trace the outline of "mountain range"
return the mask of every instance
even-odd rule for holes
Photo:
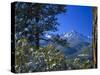
[[[79,55],[83,50],[85,48],[93,46],[92,45],[92,37],[88,36],[84,36],[84,35],[74,30],[71,30],[73,31],[63,33],[59,35],[60,37],[58,38],[62,39],[67,40],[68,46],[66,47],[61,46],[58,44],[57,44],[51,43],[55,45],[56,45],[56,49],[57,48],[60,50],[67,56]],[[56,34],[45,34],[45,38],[49,40],[55,40],[52,38],[56,36]],[[51,42],[47,42],[41,41],[41,44],[44,45],[50,44]],[[92,48],[89,48],[87,52],[91,52]]]

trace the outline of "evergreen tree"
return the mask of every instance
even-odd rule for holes
[[[56,15],[60,14],[65,12],[66,10],[64,5],[60,5],[46,4],[30,3],[25,3],[19,2],[21,3],[16,3],[16,13],[15,11],[16,15],[15,18],[16,20],[15,25],[16,23],[16,34],[17,34],[22,37],[24,37],[24,36],[28,38],[30,41],[31,42],[33,42],[33,40],[36,48],[37,49],[39,49],[40,44],[39,43],[40,39],[42,39],[43,34],[44,34],[48,31],[56,31],[57,29],[57,25],[59,25],[58,21],[57,23],[57,19]],[[22,34],[19,34],[20,33]]]

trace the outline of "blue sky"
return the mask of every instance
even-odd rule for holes
[[[65,14],[61,14],[56,17],[58,17],[58,21],[60,24],[58,27],[59,31],[55,32],[57,33],[70,32],[68,31],[74,30],[80,33],[81,33],[86,36],[91,36],[92,34],[92,8],[87,6],[73,6],[69,5],[65,8],[67,8],[67,12]]]

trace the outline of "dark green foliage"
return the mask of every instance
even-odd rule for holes
[[[27,47],[26,44],[26,39],[21,39],[19,43],[22,43],[22,45],[16,47],[16,61],[15,59],[16,63],[16,67],[15,65],[16,72],[27,72],[46,71],[63,70],[67,68],[66,65],[65,56],[61,52],[51,45],[46,46],[48,47],[43,47],[42,49],[42,47],[38,50],[35,49],[35,48],[28,45]]]
[[[65,6],[64,5],[60,6],[62,5],[56,5],[44,4],[32,3],[34,4],[28,3],[16,3],[16,14],[15,16],[16,22],[15,21],[16,25],[17,30],[16,28],[16,33],[22,32],[22,35],[25,36],[30,40],[34,40],[35,44],[35,45],[37,48],[38,49],[40,45],[39,46],[39,42],[42,34],[43,35],[45,32],[50,31],[56,31],[57,29],[57,25],[59,25],[57,21],[56,15],[63,13],[66,11],[65,8]],[[29,39],[31,38],[27,35],[31,34],[32,35],[31,37],[33,38]]]
[[[25,73],[26,72],[31,72],[46,71],[54,71],[61,70],[76,69],[85,69],[92,68],[93,66],[93,62],[89,59],[84,57],[84,58],[82,57],[78,58],[80,57],[69,58],[71,59],[66,58],[63,53],[59,50],[54,47],[56,46],[51,45],[51,44],[44,47],[40,47],[37,51],[37,49],[35,49],[35,47],[28,44],[28,40],[26,38],[23,38],[19,39],[16,43],[16,54],[15,58],[16,56],[15,62],[16,60],[15,66],[16,72],[19,72],[17,73],[21,72]]]
[[[57,21],[56,15],[60,14],[65,12],[65,6],[45,4],[46,5],[42,4],[34,3],[33,4],[29,3],[25,3],[19,2],[20,3],[16,3],[15,10],[16,8],[15,15],[15,20],[16,32],[15,36],[16,40],[16,55],[15,53],[16,61],[16,67],[15,65],[16,72],[26,72],[39,71],[43,71],[58,70],[63,69],[64,65],[64,57],[62,53],[61,55],[61,52],[52,46],[48,46],[43,48],[41,46],[40,48],[39,42],[42,38],[42,37],[45,33],[45,32],[49,31],[53,31],[53,32],[57,30],[57,25],[59,25]]]

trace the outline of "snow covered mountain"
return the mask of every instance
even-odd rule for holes
[[[80,34],[80,33],[73,30],[69,32],[63,34],[63,37],[68,39],[69,40],[73,39],[73,38],[83,41],[81,40],[88,42],[90,41],[90,37],[89,36],[85,36],[82,34]]]
[[[60,38],[69,40],[67,41],[69,42],[74,42],[72,43],[81,42],[89,42],[90,43],[92,39],[92,37],[88,36],[84,36],[84,35],[74,30],[69,31],[71,32],[66,32],[59,35],[60,37]],[[49,39],[51,38],[51,40],[53,36],[56,36],[53,34],[45,34],[45,37]]]
[[[78,55],[78,52],[79,54],[84,47],[88,47],[92,42],[92,38],[87,36],[83,36],[85,35],[79,33],[79,32],[72,30],[73,31],[63,33],[59,35],[60,37],[60,39],[66,39],[69,45],[68,46],[70,47],[62,47],[56,44],[57,48],[59,48],[60,51],[61,49],[64,53],[64,54],[68,56],[69,55],[76,55],[74,54]],[[51,40],[54,40],[54,37],[57,35],[55,34],[45,34],[44,38]],[[46,45],[50,43],[49,41],[49,43],[44,41],[43,43],[43,40],[41,44]]]
[[[72,46],[76,46],[77,44],[84,43],[84,42],[87,43],[91,43],[92,38],[88,37],[89,36],[84,36],[84,35],[77,32],[73,30],[67,33],[64,33],[62,36],[63,39],[67,39],[67,40],[70,44]]]

